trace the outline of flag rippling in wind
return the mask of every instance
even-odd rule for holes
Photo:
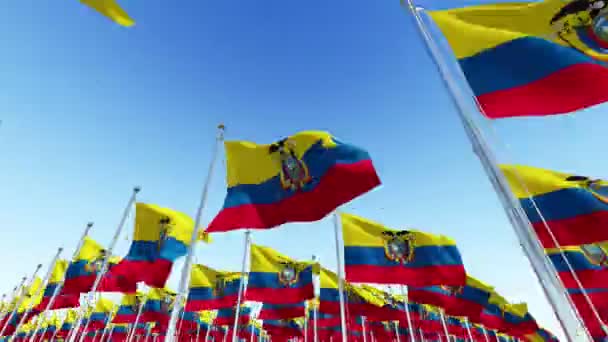
[[[603,31],[606,21],[597,15],[600,10],[588,12],[589,1],[583,0],[568,1],[556,0],[547,0],[536,2],[494,3],[447,10],[430,11],[430,15],[447,40],[483,112],[490,118],[560,114],[572,112],[608,101],[608,93],[604,91],[608,86],[608,69],[604,63],[608,58],[608,41]]]
[[[579,289],[579,285],[575,278],[575,276],[584,288],[605,288],[608,281],[608,258],[605,251],[608,250],[608,241],[604,243],[565,247],[561,248],[546,249],[545,252],[548,255],[566,288],[573,289]]]
[[[173,263],[180,257],[185,256],[194,230],[194,221],[188,215],[169,208],[164,208],[154,204],[137,203],[133,240],[127,255],[121,262],[112,269],[111,273],[127,278],[130,283],[145,282],[149,287],[163,288],[171,271]]]
[[[493,291],[492,287],[472,277],[467,275],[466,285],[462,286],[445,286],[441,285],[425,287],[412,287],[408,288],[408,293],[410,300],[418,303],[434,305],[443,308],[446,314],[456,316],[466,316],[473,320],[478,321],[481,311],[488,305],[490,296]]]
[[[288,222],[310,222],[320,220],[342,204],[346,203],[378,186],[380,182],[368,153],[359,147],[341,142],[327,132],[315,131],[307,131],[296,134],[272,144],[264,145],[241,141],[230,141],[225,143],[227,170],[227,193],[223,207],[207,229],[208,232],[221,232],[244,228],[253,229],[269,229]]]
[[[225,307],[232,307],[236,305],[241,281],[241,272],[227,272],[215,270],[205,265],[197,264],[192,266],[189,291],[185,309],[187,311],[191,311],[210,310]]]
[[[553,171],[534,167],[517,165],[501,165],[502,170],[506,177],[513,193],[519,200],[535,230],[540,241],[545,248],[555,248],[561,246],[572,246],[583,245],[608,240],[608,212],[608,182],[587,177]],[[551,232],[559,245],[555,244],[550,233]]]
[[[406,230],[400,231],[392,230],[378,223],[350,214],[341,214],[344,244],[344,257],[346,280],[354,282],[363,282],[389,284],[401,284],[413,286],[445,285],[452,286],[464,286],[466,282],[466,274],[460,253],[454,241],[448,237],[412,230]]]
[[[117,4],[115,0],[80,0],[81,3],[86,5],[94,9],[100,13],[113,21],[119,25],[129,27],[135,25],[134,20],[130,18],[126,11]]]
[[[69,261],[59,259],[54,266],[48,282],[44,290],[42,299],[39,305],[35,309],[36,312],[40,312],[48,310],[77,307],[80,305],[79,301],[80,297],[79,293],[73,294],[62,294],[59,287],[62,285],[63,281],[70,263]],[[58,292],[52,304],[52,307],[48,307],[51,299],[56,292]]]
[[[303,262],[294,260],[268,247],[253,245],[251,247],[251,263],[246,295],[247,300],[257,301],[274,304],[292,304],[302,302],[314,298],[313,273],[318,273],[318,264],[311,262]]]

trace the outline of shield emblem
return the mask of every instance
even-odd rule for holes
[[[226,284],[226,280],[222,277],[217,276],[214,286],[212,290],[215,297],[220,297],[224,295]]]
[[[463,292],[463,287],[458,286],[454,286],[440,285],[440,288],[452,296],[458,295]]]
[[[160,252],[164,243],[167,238],[169,228],[171,224],[171,220],[170,218],[165,216],[159,220],[159,237],[158,241],[157,250]]]
[[[392,231],[386,231],[382,234],[385,241],[384,249],[385,251],[385,256],[390,260],[399,263],[404,264],[412,261],[414,256],[413,236],[407,231],[394,232]]]
[[[173,305],[174,299],[170,296],[166,295],[168,296],[164,296],[163,300],[161,302],[161,311],[168,313],[171,311]]]
[[[599,179],[592,180],[587,177],[583,176],[571,176],[565,179],[567,181],[580,183],[580,187],[588,191],[598,200],[604,203],[608,204],[608,185],[604,184],[605,182]]]
[[[284,263],[284,265],[283,269],[279,271],[278,276],[279,281],[282,285],[286,286],[290,286],[295,284],[298,280],[298,271],[295,266],[295,265],[288,263]]]
[[[584,255],[588,261],[594,265],[599,266],[608,266],[608,257],[606,253],[600,245],[594,244],[581,245],[581,250]]]
[[[288,139],[284,139],[271,145],[269,149],[269,154],[277,154],[280,165],[280,177],[282,189],[294,191],[300,190],[313,179],[309,175],[309,170],[305,162],[298,157],[295,151],[295,142]]]

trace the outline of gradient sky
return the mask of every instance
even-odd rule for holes
[[[5,32],[0,63],[0,120],[0,190],[1,242],[0,294],[8,292],[39,263],[48,264],[58,246],[66,247],[65,258],[70,256],[87,221],[94,221],[93,238],[108,244],[134,184],[144,187],[138,199],[194,214],[210,161],[216,125],[221,122],[227,126],[227,138],[269,143],[301,130],[326,129],[344,141],[369,149],[384,185],[348,205],[344,209],[397,228],[411,227],[451,236],[458,242],[468,273],[493,285],[510,301],[525,301],[540,324],[562,336],[555,318],[518,243],[515,234],[462,129],[451,100],[412,23],[397,1],[347,0],[294,2],[273,0],[257,1],[181,1],[137,0],[121,1],[138,23],[132,30],[119,27],[75,1],[8,0],[0,13],[0,31]],[[602,157],[606,121],[600,107],[573,116],[489,122],[479,118],[501,162],[519,163],[600,177],[608,166]],[[271,246],[298,259],[317,255],[325,266],[336,268],[332,221],[326,219],[315,223],[286,225],[274,230],[253,233],[253,242]],[[238,271],[242,258],[243,232],[216,235],[214,244],[197,248],[197,262]],[[222,205],[225,192],[223,153],[213,178],[203,222],[208,223]],[[126,253],[132,215],[116,251]],[[179,276],[174,271],[170,282],[175,287]]]

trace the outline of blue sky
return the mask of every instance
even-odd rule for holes
[[[26,0],[6,2],[0,15],[0,30],[6,32],[0,57],[0,103],[2,107],[0,134],[0,216],[2,220],[3,266],[0,270],[0,294],[7,292],[38,263],[48,263],[56,248],[64,245],[68,258],[87,220],[96,222],[92,235],[102,243],[109,242],[134,184],[144,187],[138,199],[194,214],[211,155],[216,124],[223,122],[227,127],[227,138],[268,143],[304,129],[328,130],[341,139],[369,149],[384,185],[348,205],[345,209],[396,228],[414,227],[456,238],[469,273],[495,286],[508,300],[528,302],[530,310],[541,324],[561,335],[558,326],[500,205],[465,136],[448,95],[409,18],[396,2],[350,0],[294,2],[278,1],[188,1],[128,0],[123,5],[138,22],[133,29],[120,28],[75,1],[54,2]],[[572,116],[480,122],[491,137],[501,162],[515,162],[600,177],[608,164],[601,158],[606,120],[600,107]],[[310,224],[289,224],[275,230],[253,233],[253,242],[268,245],[299,259],[317,255],[325,265],[335,268],[335,249],[330,219]],[[218,268],[239,270],[242,256],[243,232],[216,235],[214,244],[197,248],[197,261]],[[213,179],[204,221],[208,222],[222,205],[225,190],[223,154]],[[117,252],[126,253],[128,231],[123,232]],[[172,275],[171,284],[177,284],[177,274]]]

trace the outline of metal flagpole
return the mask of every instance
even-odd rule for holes
[[[304,338],[304,342],[308,342],[308,316],[305,312],[304,321],[304,326],[303,330]]]
[[[181,278],[175,303],[181,303],[185,297],[188,289],[191,270],[195,248],[200,228],[200,224],[202,217],[202,213],[206,204],[209,189],[219,150],[224,139],[225,126],[221,123],[218,127],[218,132],[208,172],[202,191],[200,202],[196,214],[194,227],[185,261],[181,273]],[[176,305],[174,305],[171,311],[170,319],[168,324],[168,328],[165,340],[167,342],[172,342],[176,340],[176,327],[180,310],[176,310]]]
[[[398,321],[393,321],[394,328],[396,336],[396,338],[397,342],[400,342],[400,334],[399,332]]]
[[[8,303],[7,311],[1,314],[0,316],[0,320],[2,320],[8,316],[9,315],[10,315],[8,308],[9,310],[11,303],[13,303],[17,297],[21,288],[22,288],[25,283],[27,279],[27,277],[23,277],[20,284],[18,286],[14,287],[13,292],[10,298],[6,303]]]
[[[116,326],[112,325],[109,330],[108,337],[107,341],[108,339],[108,341],[112,341],[111,338],[112,335],[115,327]]]
[[[407,6],[414,20],[427,49],[437,67],[440,74],[457,109],[458,114],[467,135],[489,179],[500,199],[510,221],[514,228],[524,252],[528,258],[545,294],[569,340],[575,340],[577,327],[571,328],[566,322],[572,322],[576,325],[583,325],[563,287],[548,264],[543,248],[535,237],[529,221],[519,203],[515,200],[503,175],[496,165],[495,159],[481,134],[469,116],[465,107],[465,95],[461,93],[448,68],[443,61],[438,47],[427,30],[412,0],[407,0]],[[560,297],[554,297],[548,284],[552,284],[554,291],[558,293]],[[560,310],[560,308],[570,308],[570,310]],[[406,0],[400,2],[405,5]]]
[[[200,334],[200,322],[197,322],[196,338],[196,341],[198,342]]]
[[[361,322],[363,338],[363,342],[367,342],[366,325],[365,327],[366,318],[365,316],[361,316]]]
[[[47,305],[42,313],[52,310],[53,305],[63,286],[65,279],[65,273],[60,282],[56,287]],[[85,238],[88,234],[94,223],[88,222],[81,236],[74,253],[72,258],[70,262],[76,259],[81,248]],[[35,337],[29,338],[29,342],[35,342]],[[36,327],[36,330],[40,328],[39,322]]]
[[[207,328],[205,334],[205,340],[203,341],[207,342],[208,341],[210,332],[213,327],[213,321],[210,321],[207,326]]]
[[[486,330],[484,326],[482,324],[480,327],[484,336],[485,342],[489,342],[489,338]]]
[[[315,299],[313,302],[313,336],[314,342],[318,342],[318,331],[317,326],[318,328],[318,321],[317,323],[318,317],[318,310],[317,303],[318,297],[316,291],[315,292]],[[316,279],[316,289],[320,289],[320,282],[319,275],[315,275],[313,279]],[[313,263],[317,261],[317,257],[313,254],[312,259]]]
[[[135,327],[131,333],[128,337],[126,342],[131,342],[135,334],[136,329],[137,325],[139,322],[143,309],[145,301],[145,299],[141,301],[140,301],[138,306],[138,310],[134,323],[134,327]],[[137,299],[137,294],[135,298]]]
[[[237,303],[235,309],[235,318],[233,326],[233,330],[232,341],[235,342],[237,341],[237,333],[240,310],[241,303],[243,302],[244,293],[246,289],[245,283],[247,270],[247,263],[248,257],[250,252],[249,251],[251,243],[251,232],[248,230],[244,233],[245,237],[245,242],[243,258],[242,260],[241,277],[239,285],[239,289],[237,299]]]
[[[467,333],[471,341],[475,341],[472,334],[470,322],[469,323],[468,317],[464,317],[464,322],[466,327]]]
[[[438,308],[440,314],[441,324],[442,322],[442,327],[444,331],[444,333],[448,341],[450,341],[449,337],[449,333],[445,318],[443,311],[441,308]]]
[[[35,294],[33,298],[39,298],[43,292],[51,276],[53,270],[64,248],[60,247],[53,258],[51,263],[50,263],[46,274]],[[29,315],[34,307],[35,302],[31,301],[33,302],[28,303],[25,311],[17,325],[15,331],[12,335],[12,340],[16,337],[18,329],[22,326],[26,319]],[[39,329],[39,324],[41,324],[43,320],[37,320],[37,324],[36,329]],[[31,338],[34,336],[32,334]]]
[[[56,336],[59,332],[63,326],[63,325],[67,319],[67,312],[66,315],[62,320],[60,324],[55,330],[49,341],[54,341]],[[45,334],[47,329],[44,330],[41,341],[44,341],[44,334]]]
[[[343,279],[344,275],[342,261],[342,253],[341,234],[342,236],[340,220],[336,211],[335,213],[334,211],[333,216],[335,235],[336,252],[337,266],[338,288],[340,305],[340,313],[342,338],[342,342],[347,342],[347,331],[346,318],[345,307],[344,288],[345,288]]]
[[[406,314],[406,318],[408,323],[408,327],[410,339],[412,342],[416,342],[415,335],[413,329],[413,328],[408,302],[409,304],[408,296],[407,287],[403,285],[400,285],[400,287],[401,293],[404,298],[404,309]]]
[[[21,291],[20,297],[17,302],[15,307],[9,316],[4,325],[4,326],[0,332],[0,337],[4,336],[4,333],[9,325],[14,316],[17,314],[19,309],[21,305],[24,301],[26,296],[26,292],[33,283],[35,279],[37,274],[41,268],[43,264],[38,264],[28,283],[27,287],[22,287],[20,293]]]
[[[420,338],[420,341],[425,342],[423,330],[422,332],[422,329],[418,329]],[[473,342],[475,342],[474,340]]]
[[[109,260],[112,255],[113,250],[120,236],[131,208],[135,202],[137,195],[141,189],[140,187],[135,187],[124,210],[120,221],[113,237],[103,259],[102,265],[97,275],[89,294],[89,299],[92,299],[100,284],[103,277],[108,269],[109,264]],[[76,338],[76,332],[80,329],[84,316],[88,310],[89,305],[89,301],[85,301],[85,307],[79,312],[74,329],[75,333],[71,334],[67,341],[68,342],[74,342]],[[83,341],[86,335],[87,334],[81,334],[79,342]]]

